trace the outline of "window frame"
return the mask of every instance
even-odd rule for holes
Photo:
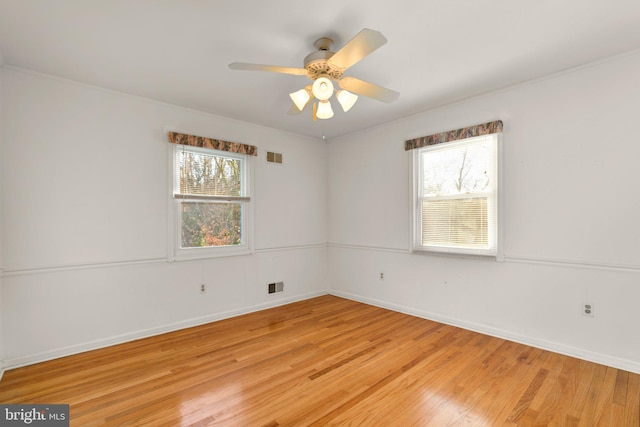
[[[253,253],[252,239],[253,235],[253,201],[251,195],[253,185],[252,180],[253,156],[206,148],[177,144],[169,144],[169,167],[168,240],[168,261],[177,261],[248,255]],[[241,182],[243,191],[241,196],[236,198],[228,198],[238,200],[225,200],[224,196],[217,200],[206,200],[200,197],[180,197],[178,169],[178,154],[183,152],[191,152],[241,160],[243,164]],[[241,245],[219,246],[213,246],[186,248],[182,248],[182,212],[181,205],[184,200],[201,203],[237,203],[241,205],[241,229],[242,241]]]
[[[466,138],[422,147],[411,150],[410,160],[411,164],[410,168],[411,174],[410,213],[410,239],[411,245],[410,252],[418,254],[441,255],[468,258],[491,259],[503,262],[503,226],[502,199],[503,195],[502,168],[502,132]],[[495,242],[494,249],[463,248],[454,246],[442,245],[422,245],[422,202],[424,198],[421,193],[422,185],[421,155],[425,152],[448,149],[454,146],[468,144],[471,140],[492,136],[495,140],[494,173],[496,177],[496,190],[492,192],[495,203]],[[442,199],[464,199],[470,197],[443,196]]]

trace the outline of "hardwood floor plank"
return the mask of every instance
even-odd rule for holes
[[[467,424],[473,420],[478,423],[478,415],[487,409],[487,405],[494,405],[494,399],[501,390],[495,386],[504,376],[511,377],[520,366],[512,363],[504,357],[496,357],[495,353],[506,349],[502,340],[492,339],[496,344],[489,358],[483,354],[477,354],[476,359],[455,378],[456,390],[455,397],[445,404],[451,408],[446,411],[437,411],[431,414],[424,415],[423,419],[434,425],[446,425]],[[517,383],[505,383],[505,386],[517,386]],[[519,394],[515,393],[510,397],[517,400]],[[489,348],[489,343],[485,342],[485,346]],[[508,404],[506,400],[500,404]]]
[[[415,366],[398,376],[397,380],[380,383],[358,396],[359,401],[357,405],[350,406],[349,410],[345,411],[346,407],[340,408],[343,413],[332,420],[333,424],[366,425],[410,425],[419,418],[419,414],[409,409],[419,406],[425,409],[430,406],[436,406],[438,402],[436,385],[443,384],[443,380],[448,373],[454,374],[453,370],[449,370],[451,361],[458,360],[466,356],[459,350],[451,346],[441,348],[438,352],[421,360],[422,354],[418,355],[418,358],[411,361]],[[458,363],[458,369],[464,369],[465,363]],[[430,388],[424,385],[431,384]]]
[[[430,426],[609,426],[640,427],[640,375],[614,369],[431,321],[332,296],[324,296],[263,311],[9,371],[0,383],[0,403],[70,403],[72,426],[314,426],[339,425]]]
[[[633,374],[629,373],[628,380],[627,395],[627,399],[624,405],[624,422],[620,425],[640,425],[640,375]]]
[[[549,372],[545,369],[539,369],[535,376],[516,405],[512,413],[508,418],[512,422],[518,423],[521,418],[526,414],[530,407],[532,401],[545,380]]]
[[[626,400],[629,378],[629,373],[625,371],[618,370],[616,380],[614,393],[613,398],[613,402],[619,405],[624,405]]]
[[[548,423],[551,426],[563,426],[572,422],[567,420],[572,401],[572,397],[576,393],[578,377],[577,373],[578,365],[578,360],[566,356],[558,357],[559,363],[563,366],[555,381],[558,385],[560,394],[556,405],[552,413]],[[548,411],[543,411],[543,413],[548,413]]]
[[[578,425],[581,426],[593,426],[597,424],[599,414],[601,407],[601,403],[603,400],[600,395],[607,396],[608,392],[606,388],[605,389],[606,383],[607,372],[610,368],[598,364],[595,369],[595,374],[592,381],[589,385],[589,389],[584,407],[582,412],[579,416],[580,421]]]

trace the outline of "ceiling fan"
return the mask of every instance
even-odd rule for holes
[[[293,114],[301,112],[316,98],[319,103],[313,102],[313,118],[328,119],[334,116],[329,99],[334,94],[334,87],[333,82],[337,82],[340,89],[336,92],[336,98],[346,113],[355,103],[359,95],[389,103],[398,98],[400,93],[350,76],[344,76],[345,71],[371,53],[385,44],[387,40],[380,32],[369,29],[363,29],[354,37],[335,53],[329,50],[333,40],[326,37],[316,40],[314,46],[317,50],[304,58],[304,68],[299,68],[235,62],[228,65],[230,69],[238,70],[266,71],[280,73],[306,76],[314,81],[304,88],[289,94],[294,104],[289,112]]]

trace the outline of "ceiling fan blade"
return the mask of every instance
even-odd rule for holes
[[[350,67],[386,43],[387,40],[380,32],[365,28],[356,35],[332,56],[328,61],[329,64],[344,70]]]
[[[300,111],[294,102],[288,112],[289,115],[295,115],[303,112],[309,104],[311,104],[313,97],[310,97],[309,99],[303,107]]]
[[[295,115],[299,113],[301,113],[301,111],[297,109],[297,108],[294,103],[290,108],[287,113],[289,115]]]
[[[296,115],[302,113],[302,111],[298,109],[296,105],[294,104],[292,104],[292,105],[288,112],[286,113],[289,115]]]
[[[277,66],[258,64],[246,63],[236,62],[229,64],[229,68],[235,70],[263,71],[287,74],[298,75],[307,75],[307,70],[302,68],[298,68]]]
[[[338,83],[340,88],[347,90],[354,93],[388,103],[395,101],[399,97],[400,93],[350,76],[344,76]]]

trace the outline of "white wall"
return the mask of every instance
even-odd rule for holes
[[[635,304],[640,300],[640,197],[637,190],[640,147],[636,137],[640,100],[640,51],[621,57],[431,111],[329,142],[329,279],[334,293],[620,367],[640,373],[640,340],[636,339],[640,313]],[[409,254],[410,154],[404,151],[403,141],[413,138],[497,119],[504,120],[504,262]],[[594,303],[595,318],[581,316],[581,303]]]
[[[326,292],[327,230],[326,143],[316,140],[12,68],[2,70],[3,155],[2,160],[2,310],[4,359],[7,367],[12,367],[304,298]],[[169,153],[166,129],[256,145],[260,156],[254,159],[254,255],[174,263],[167,263],[168,237]],[[284,165],[273,166],[264,162],[265,148],[284,153]],[[285,293],[267,296],[267,282],[285,281]],[[207,293],[199,294],[200,283],[207,283]]]
[[[0,379],[2,378],[4,371],[4,357],[3,334],[3,326],[2,321],[3,305],[2,296],[3,292],[2,277],[2,236],[2,219],[3,213],[2,204],[3,202],[0,196]],[[2,101],[3,97],[3,82],[1,77],[0,79],[0,165],[2,164],[3,142],[3,134],[2,130],[3,116],[3,111],[1,107],[3,105]],[[0,76],[3,71],[4,61],[2,54],[0,54]]]

